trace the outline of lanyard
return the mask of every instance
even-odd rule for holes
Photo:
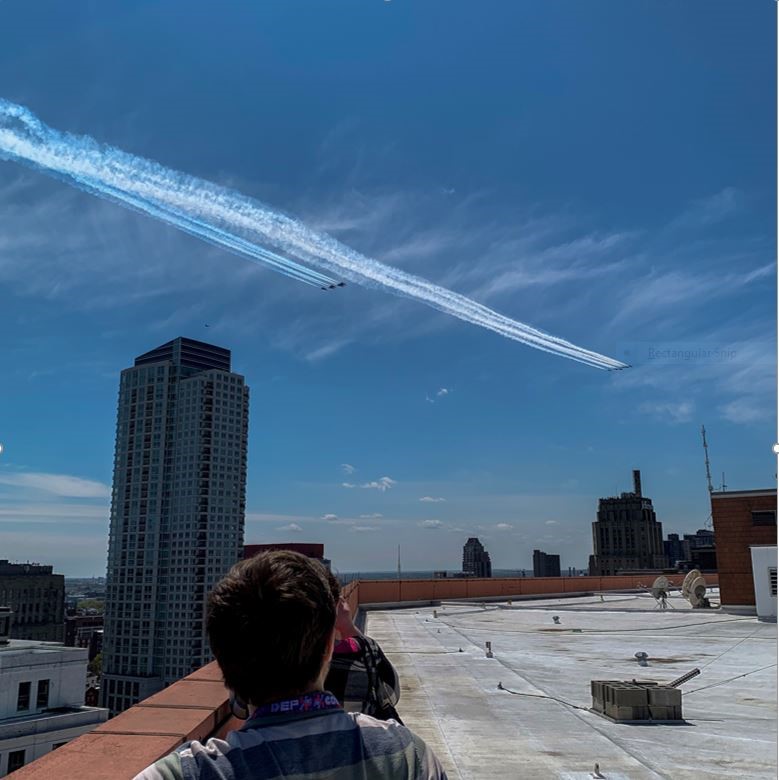
[[[268,715],[275,714],[332,710],[342,707],[336,697],[329,693],[318,691],[297,698],[268,703],[257,708],[249,720]]]

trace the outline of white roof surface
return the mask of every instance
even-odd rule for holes
[[[655,612],[652,596],[626,594],[589,597],[481,604],[443,603],[434,619],[432,606],[368,612],[366,632],[378,641],[400,673],[402,692],[398,710],[405,723],[428,742],[444,764],[450,779],[479,780],[531,778],[593,779],[596,762],[602,776],[610,780],[656,778],[777,778],[777,666],[776,625],[712,610],[694,610],[676,593],[669,601],[676,608]],[[668,683],[697,666],[703,673],[683,686],[683,725],[616,725],[587,710],[591,706],[590,679],[642,679]],[[640,650],[649,654],[649,666],[642,669],[633,655]],[[485,658],[485,641],[491,641],[494,659]],[[527,695],[513,695],[497,688],[499,681],[504,687]],[[546,697],[551,696],[586,709],[577,709]]]

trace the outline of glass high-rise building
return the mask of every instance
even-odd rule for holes
[[[206,597],[215,583],[243,556],[249,391],[242,376],[232,372],[230,350],[185,338],[178,338],[136,358],[134,366],[121,372],[117,419],[104,629],[102,702],[113,713],[120,712],[212,660],[205,630]]]

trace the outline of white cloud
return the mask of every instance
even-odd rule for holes
[[[726,187],[718,193],[692,202],[682,214],[671,223],[670,228],[699,228],[714,224],[741,211],[744,205],[744,197],[740,191],[732,187]]]
[[[371,532],[380,530],[379,526],[375,526],[353,525],[352,530],[356,532]]]
[[[336,353],[346,346],[351,343],[352,339],[336,339],[309,352],[305,355],[305,359],[310,362],[317,362],[326,358]]]
[[[110,514],[110,508],[107,503],[99,504],[64,503],[54,502],[30,503],[16,499],[6,500],[0,506],[0,522],[14,523],[21,522],[25,524],[36,523],[45,523],[92,524],[98,521],[108,521]]]
[[[422,496],[419,500],[420,502],[429,503],[437,503],[446,502],[446,498],[440,497]]]
[[[345,474],[350,475],[356,471],[356,467],[348,463],[342,463],[341,468]]]
[[[425,400],[429,403],[433,404],[436,403],[436,398],[442,398],[448,395],[454,391],[450,388],[442,387],[435,392],[435,398],[431,397],[428,393],[425,397]]]
[[[554,525],[558,524],[558,521],[554,520],[549,520],[545,521],[546,526],[547,525]]]
[[[357,488],[368,489],[374,489],[385,492],[393,487],[397,484],[397,481],[389,477],[385,476],[376,480],[364,483],[359,485],[351,483],[343,482],[342,487],[352,489]]]
[[[379,513],[371,513],[367,514],[363,514],[359,515],[360,519],[379,519],[383,518],[383,514]]]
[[[247,523],[265,523],[263,524],[302,522],[310,520],[310,516],[290,515],[284,514],[264,513],[248,511],[245,516]]]
[[[629,321],[631,325],[667,321],[670,314],[678,314],[680,310],[689,314],[692,308],[711,304],[714,299],[731,296],[738,290],[775,273],[775,266],[770,263],[740,272],[724,273],[718,270],[699,272],[682,271],[675,269],[664,271],[651,270],[646,274],[637,276],[620,298],[619,305],[611,323],[612,327],[622,326]]]
[[[108,498],[111,494],[111,487],[101,482],[68,475],[37,472],[0,472],[0,484],[53,494],[60,497],[75,498]]]
[[[511,530],[515,527],[511,524],[507,523],[498,523],[495,527],[496,530],[500,530],[503,531],[507,530]]]
[[[419,525],[420,527],[428,529],[438,529],[444,525],[442,521],[435,519],[430,519],[420,522]]]
[[[322,515],[320,519],[330,522],[332,522],[338,520],[338,515],[330,513]]]
[[[296,533],[299,533],[303,531],[302,527],[296,523],[291,523],[280,527],[276,530]]]
[[[687,401],[685,402],[648,402],[642,403],[639,407],[640,412],[647,414],[660,421],[676,424],[688,422],[692,419],[692,415],[695,407],[694,403]]]
[[[755,399],[743,398],[739,398],[719,407],[719,411],[724,418],[731,422],[738,423],[745,423],[754,422],[767,419],[766,410],[759,405],[755,403]]]

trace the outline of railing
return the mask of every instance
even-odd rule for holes
[[[83,780],[128,780],[147,766],[190,740],[204,741],[211,737],[222,737],[243,723],[230,715],[228,696],[217,664],[212,662],[91,731],[14,773],[14,780],[48,780],[59,777]],[[503,578],[484,579],[448,578],[433,580],[357,580],[344,587],[343,592],[355,616],[360,605],[434,601],[455,599],[567,594],[586,592],[629,590],[652,585],[654,574],[605,577]],[[669,575],[670,583],[679,586],[683,575]],[[705,575],[709,585],[717,585],[717,575]]]

